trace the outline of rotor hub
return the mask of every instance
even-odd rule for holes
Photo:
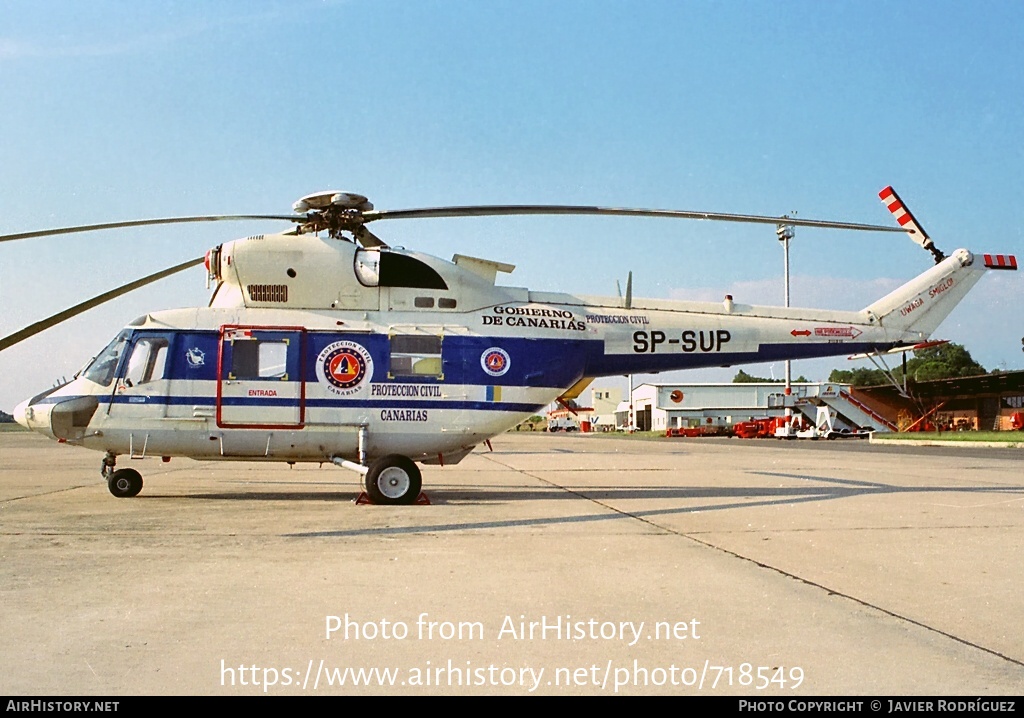
[[[294,211],[306,214],[306,221],[300,225],[300,232],[312,232],[327,231],[333,238],[341,238],[341,233],[347,231],[355,234],[364,224],[363,212],[373,210],[373,205],[365,196],[354,193],[329,190],[306,195],[293,204]]]

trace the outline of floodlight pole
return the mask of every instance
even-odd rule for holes
[[[790,272],[789,245],[795,234],[795,229],[792,225],[778,224],[776,232],[777,236],[783,247],[784,253],[784,304],[786,308],[790,308]],[[790,397],[792,393],[791,361],[787,359],[785,363],[785,396]],[[789,403],[789,399],[785,401],[785,415],[788,436],[790,434],[792,422],[792,409]]]

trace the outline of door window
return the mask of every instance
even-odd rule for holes
[[[232,363],[228,379],[279,379],[287,381],[287,358],[288,340],[268,341],[255,339],[234,340],[232,347]]]

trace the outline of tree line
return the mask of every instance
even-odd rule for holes
[[[966,377],[983,375],[989,372],[972,358],[967,349],[960,344],[948,343],[914,352],[914,357],[906,362],[906,374],[908,379],[917,382],[941,379]],[[849,370],[833,369],[828,378],[829,382],[842,383],[862,387],[888,384],[889,380],[881,369],[874,368],[857,368]],[[734,383],[768,382],[783,383],[783,379],[772,379],[756,377],[740,370],[733,379]],[[891,372],[896,380],[902,383],[904,375],[902,363]],[[807,382],[806,377],[800,376],[793,382]]]

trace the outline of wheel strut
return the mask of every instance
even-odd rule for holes
[[[114,468],[116,465],[116,454],[109,450],[105,455],[101,465],[101,475],[104,479],[109,481],[110,476],[114,473]]]

